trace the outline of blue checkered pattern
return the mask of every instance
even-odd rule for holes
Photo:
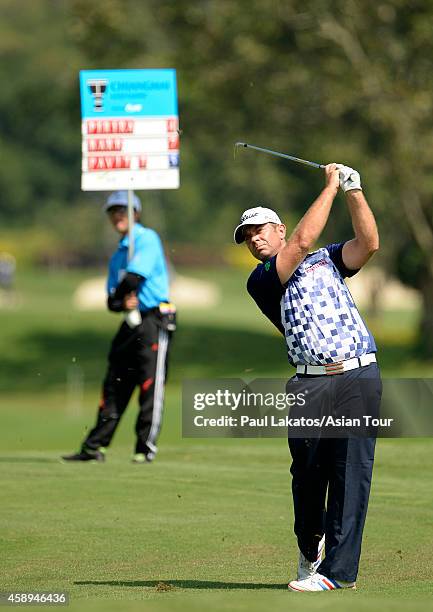
[[[286,290],[281,300],[281,319],[284,327],[289,359],[295,365],[322,365],[356,357],[376,350],[374,342],[354,303],[353,299],[341,275],[330,258],[327,248],[322,248],[305,258],[289,280]]]

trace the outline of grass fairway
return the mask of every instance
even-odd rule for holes
[[[326,593],[320,596],[287,593],[285,583],[296,567],[297,550],[291,531],[292,520],[286,442],[244,440],[194,444],[163,439],[161,457],[151,466],[135,466],[128,463],[128,446],[116,444],[106,464],[65,465],[58,462],[57,451],[7,453],[1,457],[2,483],[2,570],[0,590],[32,590],[66,589],[73,600],[143,600],[151,610],[196,609],[221,610],[282,608],[302,602],[302,609],[350,607],[357,610],[383,606],[404,609],[414,600],[424,607],[432,596],[433,563],[431,559],[433,492],[431,486],[433,441],[380,441],[357,592]]]
[[[183,376],[223,376],[281,374],[286,370],[278,336],[260,319],[240,289],[221,275],[221,286],[229,290],[227,301],[207,317],[185,311],[174,349],[160,454],[153,465],[136,466],[129,463],[135,407],[131,406],[118,430],[106,464],[65,465],[59,462],[60,453],[75,450],[87,427],[93,424],[100,377],[104,367],[105,351],[114,328],[113,315],[73,312],[69,298],[81,275],[42,277],[22,276],[20,309],[0,313],[7,347],[1,384],[0,474],[2,497],[0,508],[0,591],[61,590],[70,592],[72,609],[137,611],[218,610],[347,610],[351,611],[433,609],[433,487],[433,439],[379,440],[357,592],[310,594],[287,593],[286,583],[296,570],[297,549],[293,535],[288,452],[285,440],[190,440],[181,438],[180,383]],[[66,373],[73,358],[82,370],[85,384],[82,406],[75,412],[67,409]],[[410,350],[398,342],[383,348],[385,362],[393,372]],[[29,299],[36,287],[44,286],[44,298]]]

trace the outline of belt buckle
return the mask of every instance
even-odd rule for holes
[[[324,365],[325,369],[325,374],[328,375],[343,374],[345,370],[344,369],[344,364],[341,360],[341,362],[332,363]]]

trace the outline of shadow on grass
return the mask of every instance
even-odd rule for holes
[[[59,463],[59,459],[52,458],[36,457],[22,457],[4,456],[0,456],[0,463]]]
[[[157,590],[162,591],[166,590],[168,591],[174,588],[191,589],[282,589],[287,589],[287,584],[275,583],[259,583],[237,582],[206,581],[196,580],[159,580],[137,581],[120,581],[75,581],[74,585],[90,586],[92,585],[99,586],[142,587],[153,587]]]
[[[105,372],[107,354],[110,346],[111,338],[108,334],[80,328],[76,330],[57,332],[51,329],[44,332],[30,333],[16,339],[17,346],[13,356],[9,358],[6,353],[2,359],[2,376],[0,382],[0,390],[7,391],[43,390],[54,386],[65,385],[69,368],[79,368],[86,383],[100,384]],[[270,373],[273,369],[285,367],[286,357],[283,338],[276,336],[245,330],[219,329],[211,327],[197,327],[190,325],[182,325],[175,335],[171,350],[169,380],[177,383],[185,377],[206,377],[210,378],[241,375],[246,372],[252,377],[261,373]]]
[[[169,382],[180,382],[183,378],[254,377],[290,375],[283,338],[276,334],[244,329],[230,329],[181,323],[174,337],[170,357]],[[81,376],[86,384],[100,384],[105,371],[107,354],[111,339],[109,334],[82,327],[78,329],[57,332],[52,329],[28,334],[16,338],[15,350],[9,358],[6,352],[2,357],[2,376],[0,380],[0,391],[41,391],[57,386],[64,386],[71,368]],[[379,346],[379,363],[383,369],[397,369],[413,358],[411,346],[386,346]]]

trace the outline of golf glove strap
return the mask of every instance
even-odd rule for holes
[[[358,190],[362,190],[360,179],[360,175],[357,171],[350,167],[343,165],[339,166],[339,175],[340,185],[341,189],[345,192],[356,189]]]

